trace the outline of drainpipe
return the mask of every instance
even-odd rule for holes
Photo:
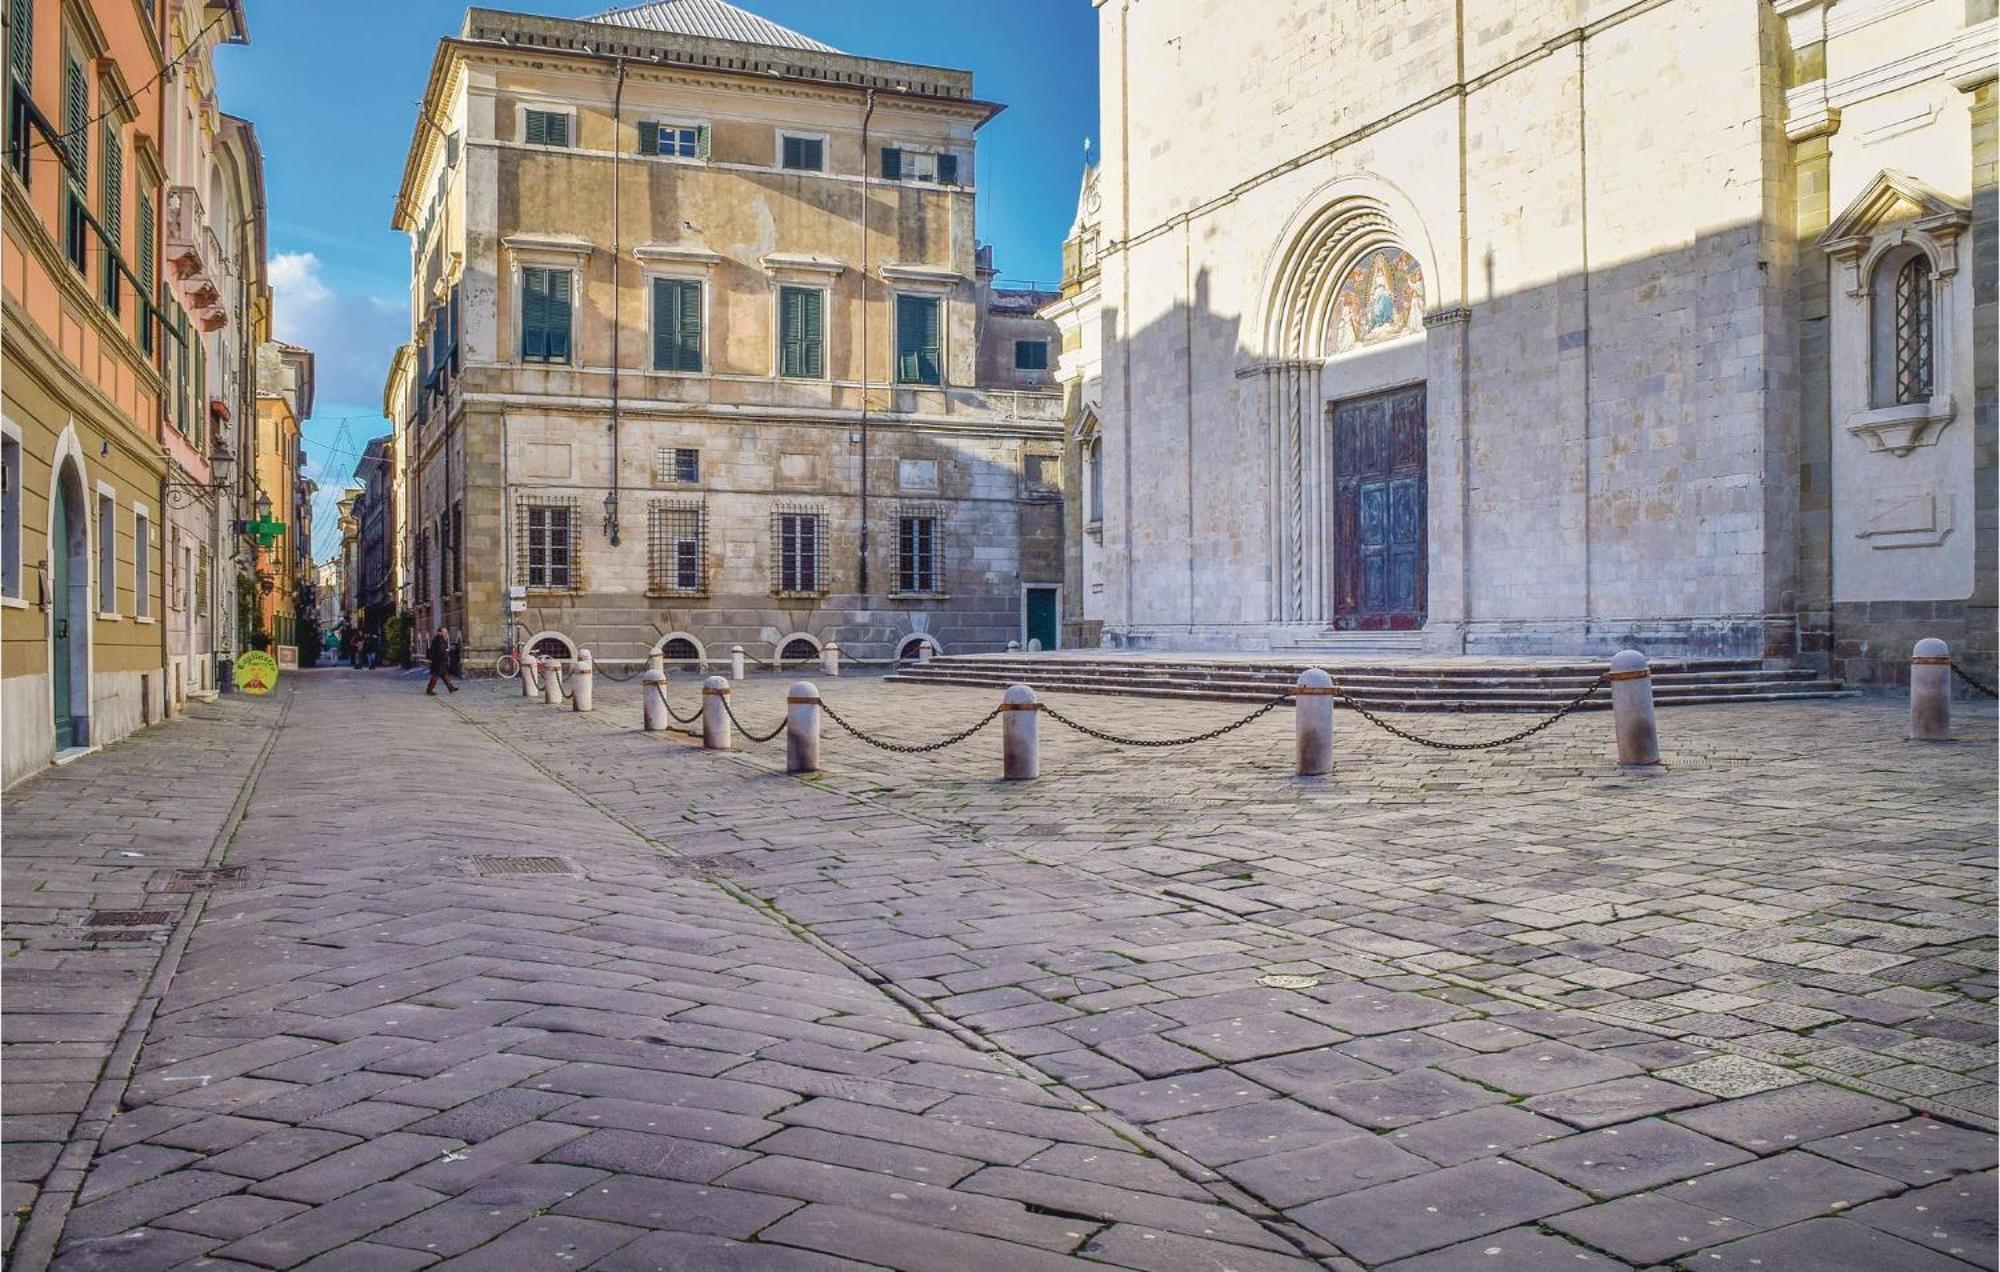
[[[875,106],[875,89],[866,90],[865,106],[861,124],[862,174],[860,302],[861,310],[861,370],[862,388],[860,422],[861,451],[860,457],[858,593],[865,599],[869,592],[869,482],[870,394],[869,359],[872,347],[869,340],[870,316],[868,292],[871,242],[869,231],[871,157],[869,151],[870,124]]]
[[[612,456],[609,491],[606,504],[605,531],[611,547],[620,544],[618,504],[621,476],[620,387],[622,224],[620,218],[620,195],[622,164],[622,94],[626,76],[626,59],[619,55],[616,59],[616,82],[614,91],[613,175],[611,216],[613,241],[611,314],[610,429]]]

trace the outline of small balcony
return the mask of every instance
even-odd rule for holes
[[[164,230],[165,262],[173,276],[188,286],[188,290],[198,297],[205,289],[219,300],[220,294],[214,279],[217,260],[213,257],[215,237],[207,228],[205,209],[197,192],[190,186],[173,186],[167,192]]]

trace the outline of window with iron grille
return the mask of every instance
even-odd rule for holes
[[[661,484],[684,485],[695,485],[700,483],[700,451],[696,448],[661,448],[656,453],[656,481]]]
[[[1899,405],[1929,402],[1933,387],[1933,308],[1930,264],[1927,258],[1917,254],[1906,262],[1897,271],[1894,290],[1895,320],[1894,327],[1895,403]]]
[[[801,509],[787,509],[773,513],[773,539],[774,591],[780,594],[818,594],[824,591],[824,524],[822,515],[816,511]]]
[[[939,516],[931,510],[904,510],[898,518],[896,589],[899,594],[932,594],[941,591],[943,574]]]
[[[578,546],[579,514],[576,500],[536,497],[521,503],[517,520],[520,538],[518,558],[521,584],[532,590],[576,590],[580,577]]]
[[[198,547],[195,583],[195,610],[198,618],[207,619],[209,612],[210,572],[210,560],[209,549],[206,545]]]
[[[694,595],[707,591],[705,547],[705,511],[702,504],[696,501],[654,500],[648,510],[649,589],[654,595]]]

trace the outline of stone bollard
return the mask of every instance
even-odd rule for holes
[[[732,647],[730,679],[735,682],[740,682],[745,679],[745,654],[742,646],[738,644]]]
[[[646,667],[646,671],[656,671],[665,672],[663,652],[656,648],[648,656]]]
[[[1950,702],[1951,678],[1949,646],[1939,638],[1924,638],[1914,646],[1910,670],[1910,712],[1909,735],[1912,740],[1951,740]]]
[[[927,664],[931,661],[933,654],[933,646],[930,641],[926,640],[919,643],[917,655],[917,661],[919,665]]]
[[[520,657],[519,670],[523,696],[530,699],[540,696],[542,692],[539,673],[540,657],[531,654]]]
[[[727,699],[730,693],[729,681],[720,676],[710,676],[705,679],[703,687],[702,717],[703,745],[705,749],[726,751],[732,748],[731,726],[727,710]]]
[[[840,648],[836,642],[828,642],[824,647],[821,654],[822,669],[825,675],[836,677],[840,675]]]
[[[648,732],[668,731],[669,719],[663,695],[667,681],[667,676],[656,653],[649,661],[647,668],[640,678],[643,703],[643,731]]]
[[[1622,650],[1611,659],[1609,673],[1619,765],[1630,767],[1659,765],[1660,757],[1655,718],[1654,698],[1647,657],[1635,650]]]
[[[571,702],[574,711],[579,713],[594,711],[594,661],[591,653],[587,648],[580,652],[573,675]]]
[[[793,685],[789,691],[787,700],[786,759],[788,774],[819,772],[820,695],[813,683],[801,681]]]
[[[1293,692],[1295,697],[1295,749],[1296,773],[1300,776],[1322,776],[1330,773],[1333,766],[1333,720],[1334,692],[1330,675],[1320,668],[1309,668],[1300,673]]]
[[[552,658],[545,661],[543,680],[545,704],[561,706],[562,702],[561,682],[562,668],[561,660]]]
[[[1015,640],[1008,640],[1006,649],[1009,654],[1017,653],[1021,650],[1020,642]]]
[[[1039,637],[1031,638],[1027,644],[1026,652],[1033,654],[1043,652],[1043,646]]]
[[[1039,706],[1037,696],[1029,686],[1015,683],[1006,689],[1001,707],[1003,762],[1003,780],[1034,780],[1039,774],[1038,722]]]

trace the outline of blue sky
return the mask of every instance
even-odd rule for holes
[[[250,45],[220,50],[217,58],[222,109],[253,121],[264,148],[277,335],[315,350],[318,375],[316,412],[305,428],[310,473],[323,488],[315,515],[315,553],[323,560],[338,549],[332,508],[366,440],[389,430],[378,408],[389,355],[407,336],[407,238],[388,228],[390,209],[437,38],[458,31],[466,6],[444,0],[249,0]],[[1071,221],[1085,138],[1096,137],[1095,13],[1088,0],[752,0],[737,0],[752,11],[848,52],[972,70],[977,94],[1009,107],[981,132],[979,225],[1005,278],[1051,280],[1059,276],[1060,240]],[[622,0],[501,0],[492,7],[568,16],[599,12]]]

